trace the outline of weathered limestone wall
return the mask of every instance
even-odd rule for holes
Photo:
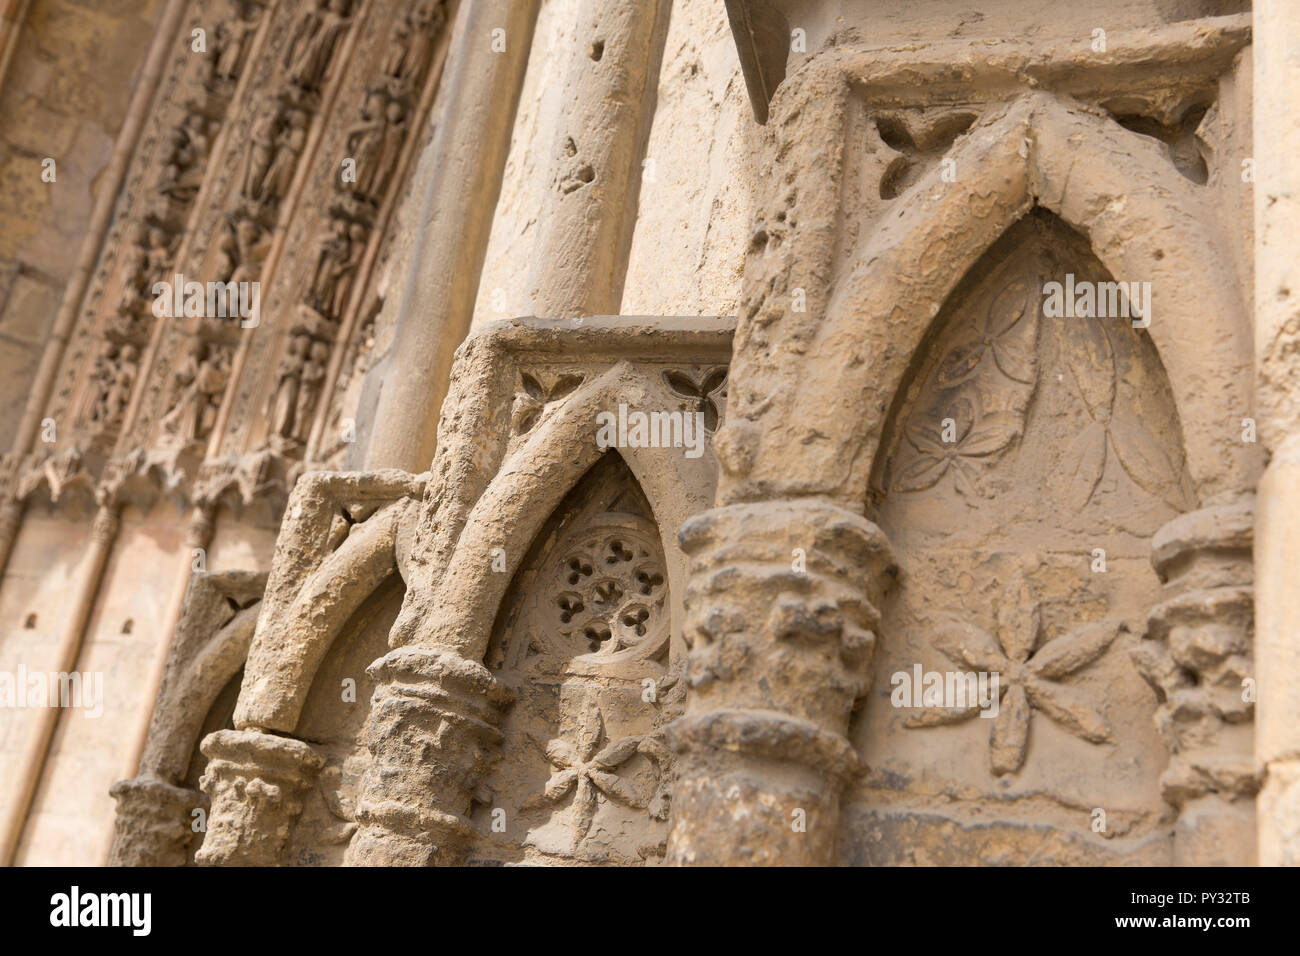
[[[15,675],[21,665],[29,672],[43,672],[57,666],[57,643],[70,607],[65,595],[85,559],[85,521],[66,514],[45,514],[34,508],[15,545],[4,587],[0,592],[0,671]],[[28,736],[39,712],[32,709],[0,709],[0,806],[8,806],[17,798],[14,792],[19,778]]]
[[[206,569],[210,572],[218,572],[268,567],[273,552],[279,526],[240,520],[223,510],[217,513],[217,531],[211,543],[206,550]]]
[[[264,334],[223,340],[239,356],[212,432],[189,446],[152,444],[184,339],[179,325],[157,338],[161,383],[133,382],[136,438],[119,441],[110,482],[77,453],[25,471],[24,520],[0,588],[0,668],[58,668],[65,657],[105,679],[102,717],[60,714],[44,760],[30,760],[35,714],[0,712],[0,784],[37,769],[15,862],[348,865],[478,863],[1221,864],[1254,862],[1255,792],[1262,778],[1259,860],[1294,862],[1300,782],[1291,638],[1296,440],[1293,193],[1288,144],[1261,129],[1296,131],[1286,43],[1252,48],[1246,0],[920,0],[907,4],[773,0],[803,44],[759,104],[721,0],[464,0],[437,8],[456,23],[445,67],[396,141],[370,101],[404,76],[385,45],[434,6],[352,0],[341,68],[302,86],[279,57],[297,20],[295,3],[272,3],[259,73],[298,109],[321,110],[320,138],[295,144],[293,123],[230,89],[232,140],[265,116],[279,133],[247,153],[214,146],[218,187],[273,155],[294,195],[275,211],[273,267],[220,230],[249,211],[204,192],[196,269],[223,258],[279,283]],[[1045,318],[1038,292],[1067,271],[1093,281],[1152,279],[1157,307],[1151,327]],[[891,706],[892,676],[915,666],[1001,671],[1007,689],[999,719]],[[659,447],[604,447],[595,418],[629,405],[701,416],[702,457]],[[0,305],[27,321],[13,345],[27,350],[58,305],[56,272],[0,248]],[[343,382],[308,437],[271,419],[301,400],[307,371],[287,348],[306,320]],[[404,178],[381,202],[335,183],[335,150],[379,129]],[[1274,461],[1260,491],[1256,581],[1249,556],[1261,449],[1241,429],[1254,414]],[[331,241],[325,220],[342,201],[384,242]],[[297,294],[370,270],[343,313]],[[1240,684],[1255,672],[1250,609],[1259,596],[1261,735]],[[62,236],[58,209],[37,206],[22,257]],[[1297,36],[1284,0],[1259,0],[1260,29]],[[1264,176],[1262,235],[1250,208],[1252,157]],[[120,115],[84,90],[68,114]],[[1252,86],[1271,84],[1251,143]],[[201,841],[183,826],[196,806],[211,812]],[[1251,382],[1252,343],[1263,372],[1260,407]],[[205,575],[190,572],[190,546],[202,540]],[[355,413],[360,440],[331,437]],[[1252,280],[1262,307],[1252,342]]]
[[[114,811],[108,788],[134,770],[125,766],[130,756],[124,745],[152,703],[141,690],[149,685],[149,666],[161,642],[171,639],[160,624],[165,621],[169,586],[183,531],[175,519],[175,508],[163,501],[144,516],[130,508],[123,516],[117,544],[106,568],[97,605],[89,621],[76,669],[103,677],[102,715],[94,718],[74,709],[63,712],[51,745],[44,774],[35,795],[26,828],[15,859],[17,864],[83,865],[105,859],[112,828],[105,825]]]

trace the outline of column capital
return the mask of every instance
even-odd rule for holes
[[[840,789],[858,766],[858,756],[846,737],[851,713],[867,689],[882,600],[896,572],[885,533],[861,515],[819,498],[733,504],[708,511],[684,523],[678,538],[691,563],[686,596],[686,640],[690,646],[687,714],[669,730],[679,758],[668,858],[677,863],[744,864],[826,864],[834,861]]]
[[[365,779],[356,814],[358,829],[347,851],[347,865],[447,865],[461,862],[476,833],[468,817],[472,798],[499,749],[503,737],[497,726],[501,712],[513,696],[481,662],[470,660],[451,647],[410,645],[394,649],[367,669],[378,682],[366,731],[366,741],[374,759]]]
[[[199,786],[212,799],[207,834],[195,860],[202,865],[279,865],[291,831],[303,807],[303,796],[326,760],[303,741],[247,730],[219,730],[204,739],[199,748],[210,759]]]
[[[141,777],[117,782],[109,791],[117,804],[114,834],[109,861],[110,866],[183,866],[187,861],[188,846],[196,833],[192,828],[192,810],[205,806],[206,800],[198,791],[173,785],[157,778]]]

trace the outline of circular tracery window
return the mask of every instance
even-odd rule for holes
[[[555,582],[548,600],[551,632],[566,655],[604,661],[646,657],[660,648],[668,634],[667,579],[660,541],[654,523],[633,515],[621,514],[598,517],[554,552],[544,579]]]

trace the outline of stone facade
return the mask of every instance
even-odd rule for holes
[[[0,863],[138,865],[1229,865],[1300,862],[1300,644],[1293,632],[1297,569],[1296,214],[1300,17],[1286,0],[1101,0],[1082,5],[931,0],[901,6],[790,0],[167,0],[123,18],[39,0],[6,31],[0,104],[13,118],[0,159],[22,205],[1,210],[0,295],[13,402],[0,512],[0,754]],[[65,15],[105,48],[89,75],[115,77],[127,96],[49,85],[47,25]],[[29,683],[76,673],[79,700],[33,703]]]

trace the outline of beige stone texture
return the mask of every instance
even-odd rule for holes
[[[9,448],[0,472],[0,694],[17,671],[102,675],[104,712],[0,706],[0,865],[237,866],[1243,866],[1300,863],[1300,660],[1294,635],[1300,474],[1296,285],[1299,14],[1291,0],[918,0],[905,4],[818,0],[173,0],[111,5],[33,0],[0,86],[0,393]],[[160,317],[153,289],[179,273],[200,284],[258,284],[257,321],[208,308]],[[59,156],[58,184],[39,181],[44,154]],[[209,52],[188,49],[194,25],[209,27]]]

